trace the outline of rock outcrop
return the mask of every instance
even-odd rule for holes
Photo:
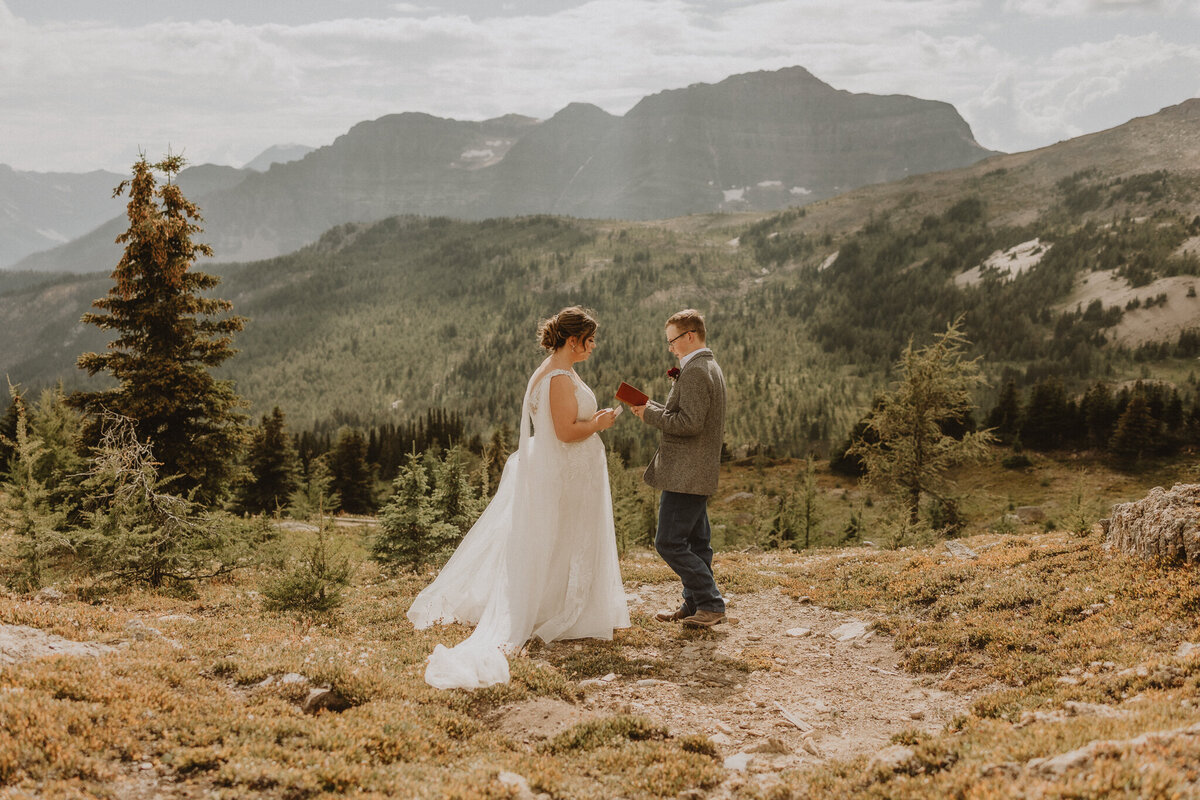
[[[1120,551],[1171,564],[1200,564],[1200,484],[1177,484],[1168,490],[1155,486],[1144,499],[1114,506],[1110,518],[1100,521],[1105,532],[1107,545]]]
[[[113,650],[111,646],[96,642],[81,642],[72,640],[31,627],[20,625],[0,625],[0,665],[14,664],[50,656],[98,656]]]

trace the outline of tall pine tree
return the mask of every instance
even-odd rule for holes
[[[133,177],[117,186],[114,196],[128,192],[128,229],[116,239],[126,248],[112,276],[116,284],[92,306],[100,311],[83,315],[83,322],[117,334],[105,353],[84,353],[77,364],[89,374],[108,373],[119,383],[116,389],[76,393],[71,402],[96,416],[103,408],[134,420],[139,441],[151,443],[154,457],[160,464],[159,474],[171,478],[174,491],[195,492],[197,501],[212,504],[224,494],[242,443],[244,416],[236,410],[240,403],[231,382],[215,380],[209,372],[234,354],[232,335],[243,328],[243,318],[225,315],[233,304],[204,295],[219,284],[219,278],[191,268],[199,256],[212,256],[211,247],[191,241],[201,219],[198,208],[186,198],[173,180],[186,163],[181,156],[169,155],[153,165],[143,157],[133,165]],[[159,186],[154,173],[166,175],[166,182]]]
[[[298,471],[299,462],[295,447],[286,430],[283,413],[277,405],[270,415],[262,418],[260,426],[252,432],[245,465],[247,473],[238,488],[236,504],[239,510],[254,513],[272,513],[287,506],[291,495],[299,488]]]
[[[1082,401],[1082,412],[1087,433],[1089,446],[1102,450],[1106,448],[1111,437],[1118,416],[1111,391],[1107,385],[1098,381],[1086,393]]]
[[[1058,378],[1050,378],[1040,382],[1033,387],[1021,429],[1022,444],[1037,450],[1050,450],[1064,445],[1067,433],[1072,429],[1070,409],[1064,386]]]
[[[483,509],[483,505],[470,481],[461,446],[455,446],[446,452],[444,459],[437,465],[435,473],[435,487],[431,498],[433,507],[440,521],[452,525],[458,529],[460,537],[468,532]]]
[[[1150,412],[1150,406],[1143,392],[1135,391],[1128,405],[1118,421],[1110,445],[1110,451],[1119,464],[1127,468],[1136,466],[1143,457],[1152,453],[1160,439],[1160,425]]]
[[[354,428],[344,428],[339,431],[338,439],[330,456],[330,468],[333,478],[332,488],[338,497],[341,510],[353,514],[369,513],[375,509],[373,486],[374,482],[370,466],[367,461],[367,440],[362,431]]]
[[[422,457],[413,451],[393,483],[394,494],[380,514],[380,528],[372,544],[372,557],[386,567],[413,570],[442,557],[461,539],[462,533],[455,525],[439,520],[439,514],[430,496],[429,476]]]
[[[998,439],[1005,443],[1012,443],[1020,433],[1021,409],[1019,393],[1014,380],[1009,380],[1005,385],[1001,393],[996,406],[989,414],[985,423],[987,427],[993,428]]]

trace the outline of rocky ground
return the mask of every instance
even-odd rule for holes
[[[719,790],[706,796],[717,797],[748,782],[771,784],[779,771],[829,759],[847,759],[888,749],[892,735],[908,730],[938,732],[954,717],[965,713],[975,693],[952,693],[934,687],[940,680],[899,673],[891,637],[870,630],[870,616],[845,614],[788,597],[776,588],[756,593],[728,597],[729,623],[714,627],[712,636],[662,636],[662,644],[637,651],[648,662],[667,664],[658,677],[642,679],[612,675],[583,681],[588,696],[579,706],[543,696],[499,709],[492,721],[504,733],[531,743],[554,735],[587,718],[621,712],[641,714],[666,724],[674,735],[702,733],[718,746],[731,775]],[[651,615],[657,610],[677,607],[678,587],[670,584],[628,585],[631,612]],[[769,667],[747,672],[729,665],[748,662],[759,668],[765,660]],[[562,641],[551,648],[579,647]]]
[[[41,727],[63,716],[55,746],[76,758],[75,710],[106,702],[130,729],[120,758],[108,758],[96,775],[72,784],[97,795],[54,794],[57,767],[27,751],[31,779],[0,787],[0,800],[49,796],[109,796],[133,800],[300,796],[311,788],[306,776],[332,760],[372,797],[416,796],[414,786],[434,797],[444,781],[464,797],[514,796],[523,800],[558,797],[740,800],[808,796],[885,796],[916,800],[972,788],[979,798],[1199,796],[1200,723],[1195,714],[1200,673],[1200,631],[1194,621],[1200,578],[1193,569],[1148,568],[1143,561],[1114,558],[1092,537],[1057,532],[951,541],[921,552],[821,551],[803,555],[733,554],[720,565],[727,582],[728,622],[706,631],[653,621],[654,612],[677,607],[679,584],[648,554],[634,553],[623,564],[633,627],[613,641],[532,643],[518,660],[522,679],[472,696],[430,692],[420,679],[420,661],[446,630],[424,638],[398,615],[421,583],[409,577],[361,583],[337,623],[322,624],[265,614],[245,605],[252,583],[207,587],[208,595],[183,601],[131,594],[123,607],[85,605],[51,588],[29,597],[0,596],[8,604],[0,635],[0,666],[8,676],[0,700],[26,706]],[[590,720],[625,721],[624,714],[654,722],[657,743],[622,739],[555,749],[554,737]],[[363,743],[399,719],[453,757],[431,756],[417,746],[406,760],[360,763]],[[327,714],[331,675],[352,676],[375,650],[386,654],[369,666],[379,675],[359,684],[354,713]],[[892,629],[905,631],[910,665],[915,631],[925,649],[958,666],[949,672],[915,674],[901,669]],[[712,742],[724,771],[705,756],[667,790],[646,788],[658,768],[696,756],[695,735]],[[207,769],[180,769],[179,738],[194,725],[223,730],[221,742],[193,749]],[[143,713],[152,702],[170,710],[174,744],[158,746]],[[83,672],[113,685],[95,694],[74,677]],[[990,650],[969,643],[983,631],[998,639]],[[941,617],[913,610],[932,600]],[[331,673],[317,665],[336,661],[346,669]],[[839,764],[865,756],[849,775]],[[418,729],[422,714],[442,722]],[[13,719],[0,734],[20,735]]]
[[[968,707],[973,694],[941,691],[930,676],[918,678],[899,672],[891,638],[870,630],[871,616],[846,614],[813,605],[807,598],[793,599],[774,587],[760,592],[728,596],[729,621],[706,634],[655,625],[654,645],[637,648],[626,657],[655,666],[653,679],[612,674],[580,681],[587,694],[580,704],[540,695],[493,711],[488,721],[492,727],[519,742],[534,745],[586,719],[618,713],[641,714],[666,725],[673,735],[703,734],[716,744],[730,773],[724,784],[706,797],[718,797],[750,782],[769,785],[780,771],[829,759],[843,759],[887,749],[892,735],[908,730],[935,732]],[[24,626],[0,625],[0,663],[15,663],[52,655],[101,655],[112,647],[76,642]],[[197,797],[206,794],[201,787],[175,784],[135,765],[117,782],[128,797]],[[643,618],[678,604],[676,584],[631,584],[626,586],[632,615]],[[569,641],[550,644],[542,652],[583,646]],[[132,641],[144,638],[135,619],[127,631]]]

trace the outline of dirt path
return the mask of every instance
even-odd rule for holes
[[[580,707],[544,697],[502,710],[498,726],[508,734],[529,740],[550,736],[588,717],[623,712],[642,714],[665,723],[673,735],[700,734],[712,738],[732,772],[729,781],[708,796],[714,798],[749,781],[770,784],[778,771],[828,759],[847,759],[888,748],[892,735],[907,730],[936,732],[967,709],[974,695],[952,693],[933,688],[935,676],[916,677],[899,672],[892,638],[866,630],[872,616],[846,614],[796,601],[776,590],[728,597],[730,624],[717,626],[710,635],[671,626],[660,636],[658,645],[639,649],[627,657],[666,664],[656,678],[639,680],[625,675],[586,681],[588,696]],[[678,606],[677,586],[667,584],[636,586],[629,590],[630,611],[648,614]],[[738,663],[753,665],[753,672],[737,668]],[[577,646],[562,641],[552,648]]]

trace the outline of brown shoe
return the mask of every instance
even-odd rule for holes
[[[673,612],[669,611],[660,611],[655,614],[655,619],[662,622],[672,622],[681,621],[691,615],[681,607],[681,608]]]
[[[691,627],[712,627],[726,621],[726,614],[723,612],[719,612],[704,610],[698,610],[694,615],[681,619],[683,625]]]

